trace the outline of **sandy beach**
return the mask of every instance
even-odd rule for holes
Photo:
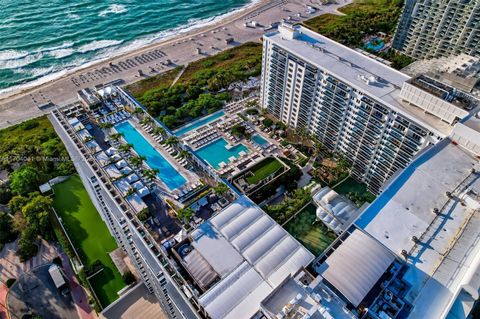
[[[38,108],[49,103],[60,106],[75,102],[77,98],[77,90],[88,87],[93,87],[114,81],[125,84],[131,83],[147,77],[159,74],[179,65],[183,65],[206,56],[212,55],[236,45],[251,41],[260,41],[266,26],[290,17],[292,22],[299,22],[324,13],[335,13],[338,7],[348,4],[352,0],[339,0],[338,4],[320,5],[318,0],[263,0],[218,22],[177,36],[162,42],[155,43],[134,51],[103,61],[94,63],[87,67],[34,87],[15,92],[9,92],[0,97],[0,129],[25,120],[50,112],[53,106]],[[307,14],[306,5],[320,8],[313,14]],[[258,27],[247,27],[243,24],[253,21],[258,23]],[[226,43],[226,38],[234,38],[232,43]]]

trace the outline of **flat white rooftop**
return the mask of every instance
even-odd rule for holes
[[[251,318],[260,308],[260,302],[286,278],[306,266],[314,259],[313,255],[256,205],[246,197],[242,196],[221,212],[200,226],[193,234],[193,245],[210,265],[221,275],[222,279],[209,290],[199,298],[200,303],[206,310],[212,319],[237,318]]]
[[[301,26],[292,27],[296,34],[293,38],[285,35],[291,28],[280,26],[280,31],[264,35],[265,38],[306,61],[342,80],[347,84],[365,93],[379,102],[385,104],[406,117],[443,136],[448,135],[451,130],[451,126],[432,115],[427,114],[422,110],[401,101],[400,94],[401,88],[404,82],[410,79],[409,76],[364,55],[341,44]],[[376,78],[376,81],[371,81],[368,85],[365,79]]]
[[[478,280],[470,278],[469,273],[476,272],[480,264],[480,173],[480,160],[449,140],[445,139],[422,154],[399,174],[387,187],[384,191],[365,211],[355,223],[395,253],[401,256],[404,249],[407,253],[410,267],[403,279],[412,286],[405,299],[414,305],[410,318],[443,318],[457,295],[465,285],[472,285],[477,296],[480,284]]]

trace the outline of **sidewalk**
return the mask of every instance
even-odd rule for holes
[[[73,270],[70,264],[68,257],[63,252],[60,256],[62,260],[62,264],[66,275],[69,280],[71,291],[72,298],[75,303],[80,319],[94,319],[98,318],[95,312],[90,306],[88,302],[88,297],[82,286],[78,282],[76,278]]]
[[[8,289],[9,290],[6,285],[1,282],[0,283],[0,319],[5,319],[7,318],[6,305],[6,297],[8,293]]]

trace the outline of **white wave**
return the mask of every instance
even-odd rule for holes
[[[4,60],[0,60],[0,69],[15,69],[19,68],[24,67],[37,61],[43,58],[43,53],[38,53],[34,54],[30,54],[16,59]]]
[[[52,52],[65,49],[70,48],[74,45],[74,42],[69,41],[65,41],[62,45],[50,47],[40,49],[36,52],[33,53],[41,53]]]
[[[128,11],[126,7],[124,5],[120,4],[111,4],[107,9],[100,12],[98,16],[103,17],[105,17],[110,14],[116,14],[123,13]]]
[[[97,40],[84,45],[80,46],[77,51],[81,53],[85,53],[91,51],[93,51],[121,44],[124,41],[116,40]]]
[[[36,86],[59,78],[71,72],[74,72],[88,67],[96,63],[110,59],[118,55],[126,53],[145,46],[152,43],[164,41],[188,32],[214,24],[231,16],[248,9],[260,2],[260,0],[252,0],[250,3],[243,7],[231,11],[224,14],[208,18],[189,21],[188,25],[167,30],[145,37],[137,39],[117,49],[106,50],[89,61],[85,61],[73,64],[60,71],[51,73],[35,80],[22,84],[9,87],[4,89],[0,89],[0,96],[4,95],[7,96],[20,90],[27,88]],[[116,41],[115,45],[122,43],[122,41]],[[83,46],[84,47],[92,44],[88,44]],[[97,43],[102,41],[93,41]],[[102,40],[106,42],[110,40]]]
[[[25,51],[7,50],[3,51],[0,51],[0,63],[4,61],[21,59],[22,58],[26,57],[29,53]]]
[[[71,55],[75,53],[74,49],[70,48],[66,48],[64,49],[60,49],[54,50],[50,52],[49,53],[50,56],[60,59]]]
[[[27,69],[19,68],[13,71],[16,73],[19,74],[25,74],[33,78],[37,78],[51,73],[54,69],[53,67],[50,67],[46,68],[39,68]]]
[[[79,15],[74,13],[68,12],[67,14],[67,18],[71,20],[79,20],[80,18],[80,16]]]

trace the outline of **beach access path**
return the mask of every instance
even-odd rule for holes
[[[91,88],[114,81],[125,84],[132,83],[146,77],[155,75],[176,67],[204,57],[212,55],[236,45],[251,41],[260,41],[266,26],[290,17],[292,22],[299,22],[326,13],[337,13],[338,8],[352,2],[352,0],[338,0],[336,4],[321,5],[319,0],[262,0],[257,4],[225,19],[215,24],[186,33],[162,42],[156,43],[129,53],[103,61],[55,80],[18,92],[7,93],[0,97],[0,128],[4,128],[9,126],[50,112],[55,105],[62,106],[77,101],[77,91],[87,87]],[[319,8],[314,14],[307,14],[306,7],[308,5]],[[259,26],[255,27],[247,27],[243,24],[256,20]],[[232,43],[226,43],[227,38],[234,38]]]

